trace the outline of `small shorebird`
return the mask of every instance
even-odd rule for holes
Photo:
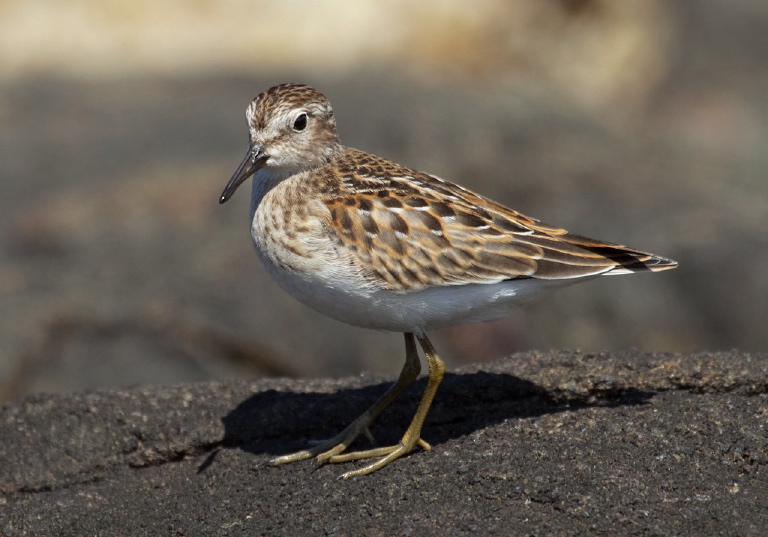
[[[598,276],[661,271],[677,267],[676,261],[618,245],[573,234],[526,216],[460,186],[343,145],[338,138],[333,111],[326,97],[309,85],[282,84],[259,94],[245,111],[251,140],[246,156],[220,196],[220,203],[226,202],[246,179],[253,176],[250,216],[252,239],[258,256],[273,279],[289,294],[321,313],[352,325],[405,333],[406,362],[395,384],[373,405],[338,435],[302,451],[271,460],[276,465],[310,458],[333,463],[378,457],[368,466],[342,474],[344,478],[372,473],[419,446],[431,449],[421,438],[422,426],[444,373],[444,365],[424,332],[459,324],[494,320],[506,316],[511,308],[534,299],[540,292]],[[413,420],[398,445],[348,453],[343,452],[361,433],[370,436],[368,425],[421,373],[416,340],[421,344],[429,369],[427,385]]]

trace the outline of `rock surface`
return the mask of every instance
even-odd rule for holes
[[[357,377],[338,380],[268,379],[250,382],[215,382],[31,397],[4,405],[0,414],[0,532],[1,536],[40,535],[587,535],[768,535],[768,431],[768,356],[731,353],[670,354],[617,353],[591,354],[560,352],[519,354],[495,363],[465,367],[447,375],[425,426],[424,437],[434,446],[430,452],[417,451],[370,476],[343,481],[335,477],[356,464],[318,466],[308,461],[280,467],[266,465],[272,455],[303,448],[310,439],[329,437],[349,422],[386,388],[385,379]],[[410,418],[425,382],[421,380],[382,415],[371,431],[381,444],[397,441]]]

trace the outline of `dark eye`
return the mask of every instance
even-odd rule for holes
[[[301,113],[294,122],[293,127],[294,131],[303,131],[307,125],[308,117],[306,113]]]

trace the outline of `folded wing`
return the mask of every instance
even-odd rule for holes
[[[584,237],[542,223],[459,186],[361,152],[350,156],[355,165],[348,165],[341,159],[338,170],[345,180],[324,200],[329,210],[329,228],[342,247],[350,249],[361,270],[378,285],[393,290],[419,289],[431,286],[494,283],[517,278],[533,278],[553,280],[670,269],[678,265],[674,261],[619,245]],[[366,164],[360,165],[361,154]]]

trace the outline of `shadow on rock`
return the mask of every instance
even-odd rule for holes
[[[424,425],[423,438],[434,446],[509,419],[527,418],[591,406],[619,406],[644,404],[654,393],[629,389],[610,393],[584,394],[547,390],[528,381],[506,374],[478,372],[469,374],[446,374]],[[377,400],[392,383],[387,382],[360,388],[346,389],[331,393],[300,393],[269,390],[255,394],[244,401],[222,419],[225,429],[222,446],[239,448],[249,453],[279,455],[306,448],[310,441],[329,438],[337,434]],[[413,417],[427,380],[422,378],[411,386],[380,415],[370,429],[380,446],[397,443]],[[368,441],[363,437],[354,442],[362,449],[367,448]],[[199,468],[202,472],[213,460],[214,454]]]

